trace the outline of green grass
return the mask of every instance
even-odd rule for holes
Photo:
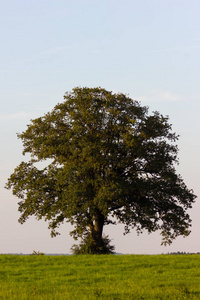
[[[19,300],[32,299],[63,299],[135,299],[200,299],[200,255],[130,255],[76,256],[31,256],[0,255],[0,299],[15,299]]]

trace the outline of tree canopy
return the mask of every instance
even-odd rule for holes
[[[22,140],[24,149],[23,154],[30,153],[30,161],[22,162],[14,171],[8,180],[6,187],[12,190],[13,194],[19,198],[19,210],[21,214],[19,222],[24,223],[32,214],[39,219],[44,218],[48,221],[52,236],[58,234],[57,229],[65,220],[75,226],[71,233],[74,238],[90,238],[94,253],[101,253],[103,246],[102,234],[104,225],[120,223],[124,224],[125,234],[134,228],[139,234],[145,230],[151,233],[159,229],[163,238],[162,244],[169,244],[179,235],[187,236],[190,232],[191,220],[186,210],[192,207],[195,197],[192,190],[188,189],[180,175],[176,174],[175,165],[178,161],[177,135],[171,131],[169,120],[158,112],[148,115],[148,108],[122,93],[116,94],[101,88],[81,88],[77,87],[64,95],[64,102],[56,105],[52,111],[39,118],[32,120],[25,131],[17,136]],[[38,162],[47,161],[48,165],[42,168],[38,166]]]

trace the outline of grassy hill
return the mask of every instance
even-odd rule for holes
[[[107,255],[98,256],[94,255],[78,256],[48,256],[32,255],[28,256],[10,255],[0,255],[0,299],[49,299],[80,299],[168,299],[200,299],[200,255]]]

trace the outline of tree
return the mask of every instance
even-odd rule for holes
[[[18,222],[23,223],[33,214],[39,219],[45,218],[49,223],[52,237],[58,234],[57,227],[65,221],[70,222],[75,227],[71,233],[75,239],[80,238],[90,241],[90,245],[93,253],[104,253],[102,233],[104,225],[120,222],[125,225],[125,235],[134,227],[139,234],[145,229],[150,233],[160,229],[164,244],[170,244],[174,238],[180,235],[187,236],[190,232],[191,219],[186,211],[190,208],[195,199],[193,192],[186,187],[180,175],[176,174],[175,165],[178,161],[178,149],[175,143],[178,138],[176,134],[171,132],[171,126],[168,122],[168,118],[157,112],[148,115],[148,108],[142,106],[136,101],[123,94],[114,94],[101,88],[77,88],[70,92],[65,94],[63,103],[57,104],[53,110],[42,117],[32,120],[25,131],[17,135],[23,142],[24,149],[23,154],[30,153],[30,162],[22,162],[15,170],[8,180],[6,187],[11,188],[14,195],[20,198],[19,207],[21,214]],[[38,166],[38,162],[47,161],[47,166],[42,168]]]

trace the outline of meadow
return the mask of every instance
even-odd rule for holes
[[[200,299],[200,255],[99,255],[62,256],[34,255],[23,256],[19,255],[0,255],[0,299],[16,299],[20,300],[31,299],[59,299],[119,299]]]

